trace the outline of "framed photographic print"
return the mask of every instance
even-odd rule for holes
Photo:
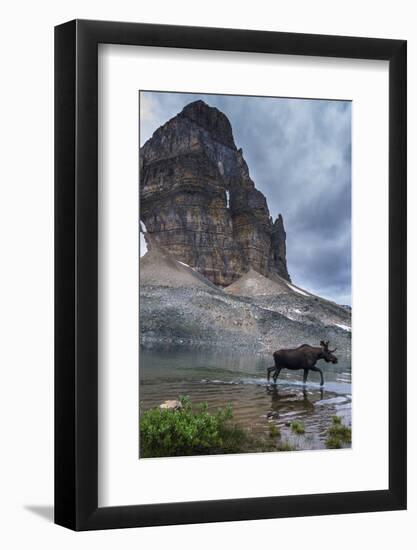
[[[55,250],[56,264],[55,401],[55,522],[75,530],[83,530],[392,510],[406,508],[406,41],[394,40],[76,20],[55,27]]]

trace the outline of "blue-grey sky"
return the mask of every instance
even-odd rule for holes
[[[230,120],[236,145],[242,149],[252,179],[259,190],[266,196],[270,212],[274,219],[282,212],[287,236],[287,260],[289,273],[294,283],[314,293],[342,304],[351,304],[351,101],[339,101],[175,93],[161,92],[141,92],[140,103],[140,124],[141,146],[157,128],[181,111],[186,104],[199,99],[221,110]]]

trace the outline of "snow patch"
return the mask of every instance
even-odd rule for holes
[[[301,290],[295,287],[289,283],[287,283],[287,286],[295,292],[299,294],[304,296],[309,297],[309,294],[308,294]]]
[[[140,257],[144,256],[148,250],[147,244],[143,234],[141,231],[140,236]]]
[[[226,190],[226,207],[229,208],[230,202],[230,194],[228,190]]]
[[[351,328],[349,326],[341,324],[335,323],[335,325],[342,329],[346,331],[351,332]]]
[[[147,229],[144,223],[145,222],[140,221],[140,227],[142,232],[145,233],[147,232]]]
[[[196,269],[192,267],[185,263],[178,260],[177,259],[178,263],[179,263],[184,266],[194,271],[196,271]]]

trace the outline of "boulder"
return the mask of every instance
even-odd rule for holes
[[[162,403],[159,407],[161,409],[167,410],[165,409],[172,410],[178,410],[182,408],[182,405],[180,401],[176,400],[166,400],[166,401]]]

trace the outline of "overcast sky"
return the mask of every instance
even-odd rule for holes
[[[171,93],[157,92],[142,92],[140,101],[141,123],[140,132],[142,145],[158,127],[177,114],[188,103],[200,99],[222,111],[230,120],[236,145],[242,148],[252,178],[257,188],[266,196],[270,212],[274,219],[282,212],[287,236],[287,260],[289,273],[294,283],[314,293],[343,304],[351,304],[351,103],[347,101],[337,101]]]

